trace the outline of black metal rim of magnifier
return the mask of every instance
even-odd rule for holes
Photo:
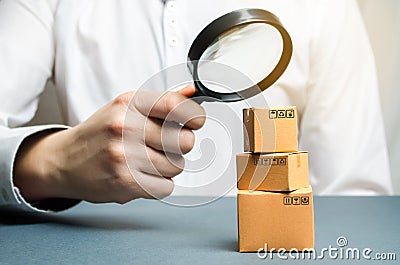
[[[292,41],[288,33],[281,23],[278,17],[268,11],[260,9],[240,9],[219,17],[202,30],[193,42],[188,54],[188,67],[192,74],[196,88],[196,91],[192,98],[199,97],[201,101],[212,101],[233,102],[252,97],[267,89],[279,79],[286,69],[291,59],[293,50]],[[221,35],[232,28],[253,23],[265,23],[273,26],[280,32],[283,42],[283,49],[281,57],[277,65],[272,72],[257,84],[241,91],[229,93],[221,93],[210,90],[199,80],[198,73],[198,64],[201,57],[205,50]]]

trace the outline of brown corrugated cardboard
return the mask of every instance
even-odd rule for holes
[[[266,247],[266,251],[276,251],[283,247],[288,251],[294,248],[301,250],[314,247],[314,220],[312,191],[311,186],[288,193],[280,193],[257,191],[238,191],[238,210],[239,252],[256,252],[261,248]]]
[[[262,153],[285,152],[294,152],[298,151],[297,111],[295,107],[281,107],[277,108],[252,108],[243,110],[244,136],[244,152]]]
[[[301,152],[299,153],[285,153],[263,154],[249,154],[251,153],[239,154],[236,157],[238,183],[238,189],[245,190],[276,191],[291,191],[309,186],[308,169],[308,152]]]

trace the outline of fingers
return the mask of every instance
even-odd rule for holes
[[[108,173],[112,176],[111,180],[106,180],[107,187],[114,191],[112,196],[112,200],[122,204],[137,198],[150,198],[161,199],[171,194],[174,188],[174,184],[171,178],[183,171],[184,163],[183,157],[179,155],[165,154],[139,143],[126,146],[122,147],[114,147],[122,144],[114,144],[113,150],[110,154],[112,159],[106,159],[114,162],[112,166],[106,168]]]
[[[191,129],[198,129],[202,127],[205,121],[205,111],[201,106],[192,100],[188,99],[185,95],[189,95],[193,92],[193,87],[189,86],[178,92],[167,92],[160,94],[160,92],[142,91],[136,92],[132,101],[135,108],[144,115],[159,119],[171,121],[182,124]]]
[[[179,174],[183,171],[185,162],[184,158],[180,155],[170,153],[166,153],[160,152],[149,147],[147,147],[146,150],[147,154],[147,158],[137,167],[141,172],[153,175],[156,175],[160,177],[172,178]]]
[[[156,119],[149,118],[146,122],[144,134],[145,138],[145,142],[147,146],[151,147],[159,151],[164,151],[169,153],[180,154],[186,154],[193,148],[195,139],[192,131],[185,127],[173,122],[169,122],[163,121]]]
[[[139,198],[157,199],[161,199],[166,197],[170,195],[173,191],[174,187],[174,183],[172,179],[168,178],[164,178],[159,176],[141,172],[135,172],[134,176],[129,176],[125,179],[121,179],[119,180],[116,188],[111,201],[114,201],[123,204],[132,200]],[[96,203],[96,200],[91,200]]]
[[[183,171],[185,159],[181,155],[188,152],[194,147],[194,135],[192,130],[201,128],[205,121],[205,111],[200,105],[187,98],[195,92],[195,88],[191,85],[177,92],[168,92],[164,93],[145,91],[125,94],[117,98],[114,102],[117,106],[129,106],[128,114],[125,113],[124,119],[116,119],[112,127],[118,136],[123,132],[124,152],[124,160],[118,158],[119,164],[111,168],[114,173],[120,170],[122,162],[126,163],[130,177],[124,177],[128,184],[124,183],[123,187],[129,186],[128,193],[118,193],[120,197],[115,201],[123,203],[137,197],[162,199],[172,193],[174,186],[172,178]],[[128,172],[123,172],[122,176],[127,176]]]
[[[160,176],[144,173],[140,173],[135,176],[135,182],[139,185],[139,189],[133,192],[136,199],[138,197],[152,199],[161,199],[166,197],[170,195],[173,191],[174,187],[174,183],[172,179],[159,177]]]

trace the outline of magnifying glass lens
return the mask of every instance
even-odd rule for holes
[[[206,102],[234,102],[253,97],[268,88],[277,81],[284,72],[289,64],[293,50],[292,42],[289,34],[275,15],[265,10],[257,9],[242,9],[233,11],[218,18],[205,27],[197,36],[189,49],[187,66],[193,77],[196,91],[191,97],[199,103]]]
[[[222,34],[205,50],[200,59],[198,65],[198,78],[209,90],[220,93],[226,93],[239,92],[260,82],[274,70],[282,56],[284,43],[280,32],[274,26],[264,23],[251,23],[237,26]],[[248,78],[242,78],[243,75]]]

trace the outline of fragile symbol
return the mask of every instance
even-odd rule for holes
[[[301,197],[301,204],[304,205],[309,205],[309,197]]]
[[[283,198],[283,201],[284,205],[291,205],[292,203],[292,198],[289,196],[287,196]]]
[[[289,118],[294,118],[294,110],[293,109],[291,110],[286,110],[286,117]]]
[[[276,119],[277,117],[277,111],[275,110],[270,110],[269,113],[269,118],[272,119]]]
[[[297,197],[293,197],[292,199],[293,201],[293,205],[300,205],[300,198],[296,196]]]

